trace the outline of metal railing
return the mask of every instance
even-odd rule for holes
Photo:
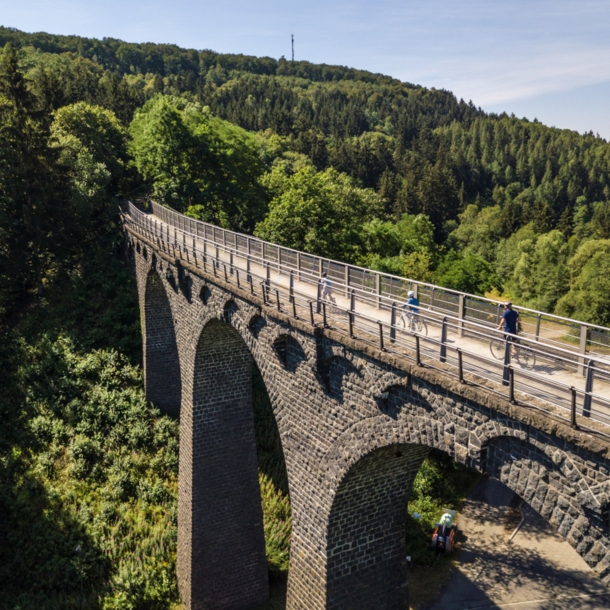
[[[493,358],[489,339],[503,338],[504,333],[496,330],[498,318],[493,301],[344,264],[285,248],[185,217],[173,211],[154,204],[155,215],[146,214],[129,203],[122,218],[126,225],[173,256],[179,257],[263,298],[266,303],[296,317],[343,330],[386,351],[398,354],[419,364],[442,370],[460,380],[482,386],[537,409],[554,412],[575,425],[577,417],[610,425],[610,369],[607,359],[588,351],[585,356],[571,341],[559,340],[549,332],[542,332],[543,313],[537,312],[536,333],[522,332],[518,347],[507,343],[500,359]],[[404,297],[396,298],[399,289],[384,290],[383,286],[390,280],[400,280],[407,286],[417,286],[421,308],[418,315],[435,337],[416,332],[403,322],[401,303]],[[319,278],[322,270],[329,272],[339,303],[332,305],[322,299]],[[360,283],[350,282],[357,272],[365,272],[374,278],[376,290]],[[481,315],[480,306],[473,306],[469,299],[479,299],[491,309]],[[551,320],[582,324],[551,315]],[[610,330],[585,324],[588,333],[593,329]]]
[[[258,238],[230,231],[205,222],[189,218],[171,209],[152,202],[152,213],[172,227],[207,240],[215,244],[232,248],[237,252],[257,255],[274,266],[293,269],[298,272],[304,271],[317,278],[325,271],[332,281],[347,288],[354,288],[370,295],[371,301],[378,297],[378,306],[382,307],[385,303],[381,298],[405,302],[409,290],[414,290],[421,306],[440,314],[449,314],[465,320],[477,321],[490,326],[497,326],[502,314],[502,303],[491,299],[356,266],[313,255],[267,242]],[[610,328],[604,327],[519,306],[521,335],[569,349],[580,355],[581,373],[584,373],[584,361],[589,356],[608,356],[610,366]]]

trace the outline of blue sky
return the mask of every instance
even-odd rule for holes
[[[24,30],[99,37],[109,36],[133,42],[170,42],[186,47],[275,57],[290,56],[290,34],[294,32],[296,59],[344,65],[383,73],[424,86],[447,89],[491,112],[507,111],[559,127],[596,132],[610,140],[610,0],[422,0],[335,1],[259,0],[252,2],[241,0],[96,0],[0,0],[0,24]]]

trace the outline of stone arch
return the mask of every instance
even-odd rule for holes
[[[231,298],[224,303],[223,308],[223,320],[228,323],[233,323],[234,320],[239,310],[238,306],[234,299]]]
[[[249,331],[255,339],[258,339],[261,332],[267,324],[265,318],[258,313],[254,313],[250,318],[248,322],[248,327]]]
[[[156,271],[150,270],[146,279],[143,313],[144,339],[144,364],[145,386],[147,399],[163,411],[177,417],[180,410],[182,387],[180,364],[174,324],[170,303],[162,280]]]
[[[257,446],[255,437],[252,383],[254,357],[240,331],[248,331],[226,321],[227,306],[237,304],[230,298],[215,316],[207,316],[193,354],[192,388],[184,398],[180,424],[180,474],[178,550],[178,578],[182,600],[188,608],[192,600],[223,599],[224,607],[250,607],[264,602],[268,595],[268,576],[258,474]]]
[[[173,291],[177,293],[179,288],[177,279],[171,266],[168,264],[166,266],[164,275],[167,282],[169,284]]]
[[[289,372],[294,373],[302,363],[307,361],[307,356],[301,344],[290,334],[278,334],[273,343],[273,348],[282,366]]]
[[[204,306],[207,305],[209,300],[212,295],[212,294],[211,290],[207,284],[203,284],[200,289],[199,293],[199,297]]]

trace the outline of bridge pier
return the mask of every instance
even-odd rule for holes
[[[240,335],[227,324],[215,319],[204,328],[189,363],[191,383],[183,399],[180,421],[180,460],[177,569],[180,595],[187,610],[245,610],[265,602],[268,596],[268,577],[257,465],[252,398],[252,357]]]

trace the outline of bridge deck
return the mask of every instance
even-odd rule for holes
[[[402,328],[400,322],[401,302],[364,289],[356,289],[334,278],[332,282],[335,305],[320,301],[319,273],[322,267],[308,271],[226,245],[226,238],[220,243],[170,225],[152,214],[145,214],[130,204],[124,220],[145,236],[184,256],[196,265],[202,265],[230,283],[240,284],[288,313],[296,313],[298,317],[344,329],[357,337],[379,345],[382,340],[385,350],[400,353],[412,360],[418,357],[424,364],[432,366],[442,363],[459,376],[460,362],[464,378],[508,395],[512,392],[518,401],[573,419],[577,415],[582,428],[591,422],[610,424],[610,359],[602,353],[583,355],[581,347],[566,340],[566,328],[560,324],[547,324],[544,333],[537,332],[535,340],[529,332],[520,340],[519,353],[510,357],[512,361],[505,365],[504,357],[497,359],[492,356],[489,343],[494,338],[503,340],[503,333],[495,330],[498,318],[493,315],[475,320],[453,315],[442,306],[421,306],[420,317],[426,322],[427,333],[416,334]]]

